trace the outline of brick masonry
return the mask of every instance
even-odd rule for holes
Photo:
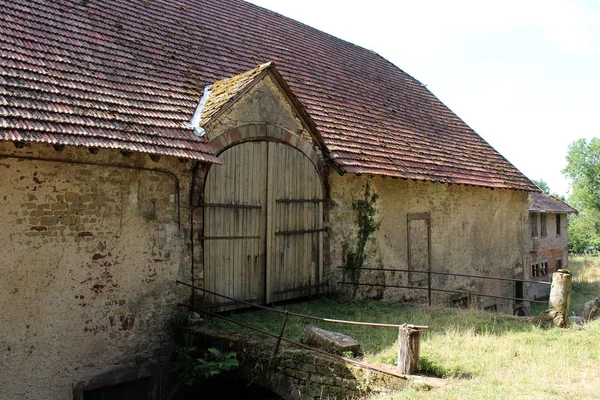
[[[166,157],[155,163],[146,155],[135,154],[127,159],[118,151],[102,150],[94,156],[85,148],[66,148],[59,153],[50,145],[28,144],[18,150],[9,142],[0,142],[0,154],[22,158],[0,157],[0,260],[0,308],[0,399],[73,398],[73,385],[97,376],[146,364],[158,364],[168,356],[171,342],[170,321],[181,309],[176,305],[190,294],[175,286],[175,279],[189,277],[189,219],[188,202],[190,165]]]
[[[407,378],[402,378],[363,368],[307,350],[295,349],[291,346],[283,346],[273,359],[273,342],[246,338],[241,335],[229,335],[200,328],[194,328],[192,332],[196,338],[199,347],[217,347],[235,351],[240,364],[238,374],[243,379],[271,389],[285,399],[290,400],[312,399],[317,400],[324,399],[339,400],[357,398],[374,393],[383,393],[404,388],[408,382]]]
[[[542,221],[540,213],[531,213],[528,233],[527,250],[529,255],[528,260],[528,264],[525,273],[525,278],[530,279],[544,281],[551,281],[552,273],[556,271],[557,267],[557,261],[561,260],[563,270],[568,268],[568,239],[567,218],[567,214],[546,213],[546,236],[541,235],[542,230],[541,225]],[[528,284],[526,288],[525,294],[527,298],[535,299],[544,297],[549,295],[550,288],[549,285],[542,285]],[[532,264],[548,263],[547,275],[536,277],[532,275]],[[531,231],[532,217],[537,222],[537,235],[533,237]],[[557,218],[561,218],[561,233],[557,234],[556,223]]]

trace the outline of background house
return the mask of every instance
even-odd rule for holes
[[[376,205],[381,224],[369,248],[367,267],[411,269],[412,273],[375,271],[364,275],[365,282],[411,286],[422,284],[418,273],[431,269],[507,277],[523,276],[528,268],[528,192],[537,188],[415,79],[378,55],[274,13],[238,0],[177,2],[100,0],[91,2],[1,1],[0,116],[0,257],[0,308],[0,398],[85,398],[85,392],[144,377],[143,389],[155,394],[155,375],[169,355],[171,319],[182,312],[177,303],[190,303],[191,292],[174,283],[178,279],[236,298],[264,303],[295,298],[334,289],[342,278],[338,267],[344,263],[344,242],[358,229],[353,218],[353,200],[361,196],[368,181],[380,197]],[[512,296],[513,286],[461,278],[437,277],[433,284],[440,289]],[[423,290],[376,287],[359,293],[366,297],[418,300],[425,298]],[[196,296],[192,302],[229,307],[221,298]],[[485,300],[477,305],[510,310],[511,301]],[[438,291],[435,302],[447,302],[452,295]]]
[[[529,266],[525,278],[537,280],[550,281],[552,273],[561,268],[568,269],[568,240],[567,215],[578,211],[563,201],[553,196],[533,191],[530,195],[529,207],[530,219],[530,234],[527,243],[529,254]],[[545,297],[549,295],[550,287],[545,285],[529,285],[525,294],[526,298],[536,299]]]

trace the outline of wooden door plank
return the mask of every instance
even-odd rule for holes
[[[268,142],[267,150],[266,175],[267,179],[266,188],[266,232],[265,236],[266,240],[266,248],[265,255],[266,263],[265,267],[266,275],[266,286],[265,290],[267,303],[272,303],[272,289],[271,278],[272,272],[273,240],[274,236],[273,227],[273,210],[274,206],[273,195],[273,181],[275,172],[271,163],[274,156],[275,149],[274,147],[275,143]]]

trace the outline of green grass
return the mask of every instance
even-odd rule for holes
[[[428,390],[419,385],[378,399],[399,399],[600,399],[600,319],[581,327],[542,329],[525,319],[477,310],[419,306],[401,303],[362,301],[343,301],[333,296],[306,302],[281,305],[276,308],[299,313],[339,319],[403,324],[408,323],[431,326],[422,336],[420,365],[422,372],[446,378],[448,383],[445,387]],[[304,327],[309,324],[348,334],[361,342],[368,362],[392,365],[395,361],[397,332],[394,328],[361,327],[304,320],[290,316],[286,328],[286,337],[298,341]],[[582,306],[584,302],[600,295],[600,258],[572,257],[569,266],[574,274],[574,292],[572,298],[572,310]],[[231,318],[276,334],[280,331],[283,316],[261,311],[231,313]],[[207,320],[208,327],[243,332],[248,335],[261,335],[227,322],[212,318]]]
[[[571,310],[572,312],[582,307],[585,302],[596,297],[600,297],[600,257],[584,256],[569,256],[569,269],[573,274],[573,290],[571,300]]]
[[[573,275],[573,286],[571,299],[570,316],[581,308],[586,301],[600,296],[600,257],[596,256],[582,255],[569,255],[569,264],[568,269]],[[547,305],[534,303],[531,307],[531,314],[536,315],[545,310]]]

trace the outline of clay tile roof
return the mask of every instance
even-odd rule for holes
[[[532,212],[555,213],[577,213],[578,211],[569,205],[565,202],[553,196],[538,192],[529,192],[529,211]]]
[[[271,61],[311,120],[331,159],[345,172],[509,189],[538,190],[533,184],[415,79],[375,53],[341,40],[280,15],[240,0],[91,0],[0,0],[0,140],[33,141],[116,148],[216,161],[206,143],[182,123],[191,119],[206,86],[237,75]]]

